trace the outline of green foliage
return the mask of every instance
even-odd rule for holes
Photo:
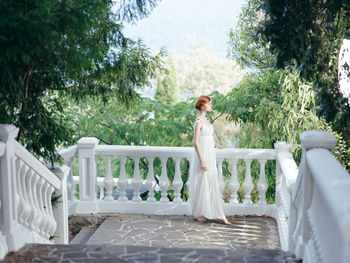
[[[338,57],[342,40],[350,37],[350,3],[348,0],[336,1],[312,1],[304,0],[300,1],[288,0],[261,0],[260,10],[264,12],[265,15],[257,30],[257,36],[262,39],[266,46],[277,58],[276,65],[279,69],[289,64],[293,64],[300,69],[301,75],[305,80],[314,83],[313,88],[316,92],[315,96],[318,115],[324,117],[327,122],[336,130],[350,143],[350,106],[348,101],[342,95],[339,89],[338,76],[337,72],[338,68]]]
[[[324,129],[331,130],[324,120],[318,117],[315,110],[314,92],[311,83],[303,82],[298,72],[290,68],[286,70],[277,70],[255,74],[248,74],[242,82],[230,93],[226,97],[216,93],[216,109],[217,111],[229,114],[229,120],[239,122],[243,128],[241,131],[242,136],[239,137],[239,147],[254,148],[274,148],[275,141],[285,141],[293,146],[295,160],[299,163],[301,156],[301,149],[299,136],[304,130],[319,129]]]
[[[72,131],[69,118],[64,114],[65,106],[61,101],[61,96],[71,96],[78,100],[90,95],[98,95],[105,99],[110,96],[114,96],[119,100],[130,103],[136,95],[135,89],[148,83],[148,79],[161,66],[159,57],[152,57],[149,50],[144,47],[141,42],[135,42],[124,37],[122,33],[122,21],[118,22],[117,16],[123,10],[128,13],[123,18],[135,19],[142,14],[146,14],[148,9],[146,3],[154,5],[155,1],[148,0],[127,3],[123,1],[120,12],[115,15],[111,10],[114,1],[109,0],[99,1],[92,0],[76,1],[55,1],[51,0],[18,2],[6,0],[0,0],[0,7],[2,11],[0,15],[0,47],[2,51],[0,57],[0,123],[12,123],[20,128],[18,139],[30,150],[38,156],[54,158],[55,149],[58,144],[70,142]]]
[[[243,68],[258,69],[260,70],[273,68],[276,62],[276,57],[265,47],[263,39],[256,36],[259,21],[263,19],[262,12],[257,11],[261,1],[259,0],[249,0],[242,8],[235,30],[231,29],[229,36],[229,51],[228,55]]]

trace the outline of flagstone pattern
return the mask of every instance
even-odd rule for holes
[[[232,225],[225,225],[217,221],[211,220],[204,222],[195,221],[193,217],[187,216],[158,216],[136,215],[119,215],[112,217],[108,217],[87,242],[87,244],[95,244],[131,245],[159,247],[178,248],[216,248],[220,249],[225,248],[234,250],[241,248],[280,249],[277,224],[273,218],[262,216],[250,216],[228,217]]]
[[[107,217],[97,229],[90,229],[82,228],[81,232],[72,241],[70,245],[28,244],[18,251],[9,253],[2,263],[17,262],[60,262],[64,263],[77,262],[87,263],[92,262],[157,262],[161,263],[184,262],[238,262],[251,263],[256,262],[265,263],[293,263],[298,262],[291,255],[280,250],[280,244],[278,238],[277,226],[274,219],[266,216],[251,216],[227,217],[233,225],[225,225],[216,221],[199,222],[188,216],[177,216],[116,215]],[[78,244],[84,240],[85,244]]]

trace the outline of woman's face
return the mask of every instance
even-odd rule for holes
[[[210,101],[203,106],[203,110],[207,111],[211,111],[212,109],[212,101]]]

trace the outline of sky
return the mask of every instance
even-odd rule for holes
[[[216,54],[221,57],[226,57],[228,46],[228,36],[229,30],[235,28],[241,8],[246,0],[162,0],[155,8],[148,17],[137,22],[136,25],[126,24],[123,31],[126,36],[135,40],[141,38],[147,47],[151,48],[153,53],[159,52],[160,48],[165,47],[168,53],[174,53],[180,55],[185,55],[187,50],[194,41],[198,43],[207,42]]]

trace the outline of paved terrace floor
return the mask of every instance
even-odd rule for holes
[[[147,262],[158,263],[183,263],[187,262],[218,263],[300,263],[287,253],[280,250],[277,225],[273,218],[256,216],[228,217],[232,225],[225,225],[216,221],[199,222],[188,216],[156,216],[134,215],[109,215],[98,228],[88,230],[87,226],[75,237],[76,244],[65,245],[50,245],[30,244],[15,252],[10,252],[4,259],[3,263],[30,262],[93,263],[124,263],[128,262],[137,263]],[[90,235],[84,236],[84,232]]]
[[[226,248],[234,250],[241,248],[272,249],[280,249],[280,245],[277,226],[276,222],[273,218],[261,216],[227,217],[233,225],[225,225],[212,219],[205,222],[197,222],[193,217],[187,216],[157,216],[135,215],[119,215],[112,217],[108,216],[86,244],[99,244],[130,245],[160,247],[177,248]]]

